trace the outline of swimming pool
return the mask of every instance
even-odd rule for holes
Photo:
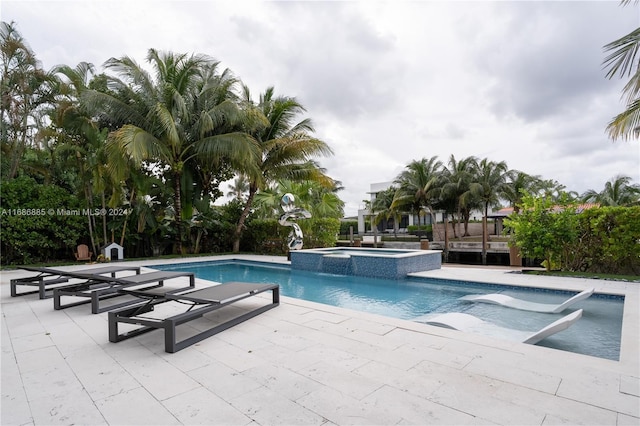
[[[216,282],[239,281],[271,283],[279,283],[282,295],[320,303],[397,318],[409,320],[428,313],[465,312],[503,326],[525,330],[537,330],[567,314],[570,310],[558,315],[519,311],[494,305],[466,303],[457,299],[463,295],[498,292],[542,303],[561,303],[574,293],[517,287],[437,279],[415,278],[392,280],[358,276],[327,274],[291,269],[287,266],[258,262],[233,260],[225,261],[199,262],[153,266],[162,270],[185,270],[194,272],[197,277]],[[614,360],[619,360],[622,321],[623,297],[595,295],[576,306],[584,309],[583,318],[572,327],[539,343],[537,345]]]

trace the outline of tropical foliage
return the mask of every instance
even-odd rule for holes
[[[233,252],[239,252],[240,240],[246,219],[252,208],[256,193],[261,190],[265,191],[279,180],[288,180],[294,182],[311,181],[332,189],[336,184],[312,158],[319,156],[332,155],[332,150],[326,143],[312,136],[314,129],[310,119],[298,120],[299,115],[305,112],[304,108],[294,97],[276,96],[274,88],[269,86],[255,103],[247,86],[243,86],[243,103],[248,110],[266,119],[265,125],[249,129],[249,133],[258,146],[258,154],[239,166],[239,171],[248,177],[249,187],[244,209],[234,232]]]
[[[526,256],[544,259],[543,265],[549,270],[556,269],[597,273],[629,274],[636,275],[640,272],[640,207],[613,207],[589,208],[578,213],[578,205],[567,198],[560,202],[548,200],[544,197],[525,196],[519,213],[509,217],[505,222],[513,231],[514,242]]]
[[[631,178],[627,176],[619,175],[606,183],[603,190],[599,192],[591,189],[581,195],[583,202],[591,202],[596,203],[602,206],[626,206],[637,205],[640,201],[640,185],[636,184],[631,184]]]
[[[615,116],[607,126],[607,132],[612,139],[638,139],[640,135],[640,57],[638,53],[640,49],[640,27],[604,46],[605,52],[610,52],[604,59],[604,66],[608,70],[606,77],[610,79],[616,76],[629,79],[622,92],[626,105],[626,110]],[[628,5],[632,0],[622,0],[622,5]]]
[[[523,255],[532,258],[544,259],[543,265],[545,265],[547,270],[560,269],[566,262],[571,253],[571,248],[575,245],[578,235],[577,224],[578,218],[576,205],[567,195],[562,195],[559,200],[554,200],[544,197],[538,197],[530,195],[525,195],[519,213],[512,215],[505,220],[505,225],[513,231],[515,243],[521,250]]]
[[[321,185],[310,192],[317,197],[308,202],[317,217],[341,217],[343,205],[337,194],[341,187],[317,163],[317,156],[331,155],[332,151],[324,142],[314,137],[310,118],[296,118],[306,110],[295,98],[275,95],[273,88],[268,88],[256,104],[251,101],[248,88],[227,69],[209,55],[166,52],[149,49],[144,66],[127,56],[106,60],[103,73],[98,74],[92,64],[81,63],[74,67],[60,65],[47,72],[41,69],[35,55],[12,23],[2,23],[0,29],[2,55],[1,156],[3,182],[23,176],[33,178],[35,185],[50,184],[65,192],[69,197],[56,196],[61,208],[105,213],[81,216],[85,229],[58,240],[73,248],[81,238],[96,254],[104,244],[117,239],[129,256],[150,256],[169,252],[180,253],[239,250],[241,236],[253,207],[254,196],[286,181],[290,184]],[[224,194],[219,185],[235,177],[234,200],[223,208],[213,203]],[[15,254],[3,251],[3,262],[35,259],[41,257]],[[15,205],[5,196],[2,207]],[[3,226],[16,219],[3,217]]]

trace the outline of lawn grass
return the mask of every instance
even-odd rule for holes
[[[608,280],[632,282],[640,282],[640,276],[636,275],[605,274],[603,273],[576,272],[572,271],[554,271],[534,270],[522,269],[523,274],[567,277],[584,278]]]

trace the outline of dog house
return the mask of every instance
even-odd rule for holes
[[[116,243],[113,242],[109,244],[102,247],[101,252],[105,258],[112,261],[117,260],[124,260],[123,251],[123,247]]]

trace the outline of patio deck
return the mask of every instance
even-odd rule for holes
[[[576,290],[594,286],[596,290],[625,295],[621,356],[619,362],[529,345],[505,342],[485,337],[284,297],[279,307],[174,354],[165,353],[161,332],[152,332],[121,343],[108,342],[107,313],[92,315],[85,305],[54,312],[51,299],[39,300],[36,295],[10,298],[9,279],[29,274],[24,271],[3,271],[1,275],[1,425],[87,424],[132,425],[217,424],[234,425],[467,424],[510,424],[533,425],[564,424],[640,425],[640,284],[531,276],[509,273],[510,269],[445,267],[423,274],[436,277]],[[264,256],[227,256],[286,263],[285,258]],[[148,268],[165,261],[131,262]],[[196,288],[205,282],[196,279]]]

